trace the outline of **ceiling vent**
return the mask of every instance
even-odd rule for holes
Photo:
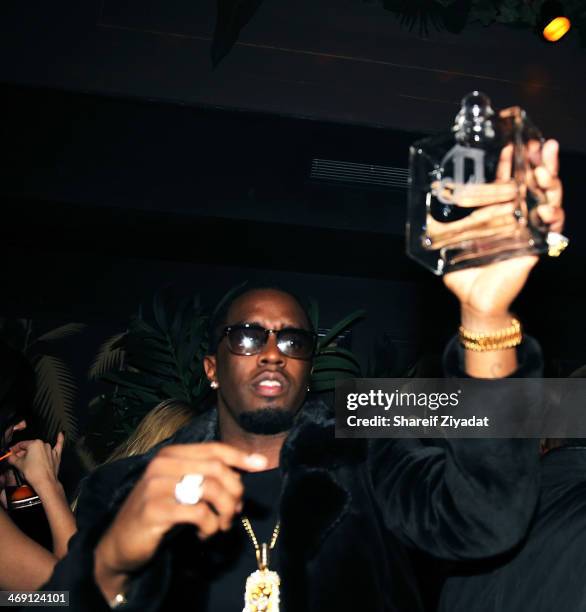
[[[313,158],[311,166],[310,179],[321,182],[347,183],[378,187],[397,189],[408,189],[409,169],[380,165]]]

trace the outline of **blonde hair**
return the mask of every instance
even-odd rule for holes
[[[195,415],[193,408],[179,400],[169,399],[158,404],[142,418],[136,429],[125,442],[119,445],[103,463],[107,464],[123,458],[145,453],[157,444],[170,437],[189,422]],[[76,512],[79,492],[71,504],[72,511]]]
[[[169,399],[160,403],[145,415],[129,438],[115,449],[104,463],[110,463],[119,459],[145,453],[157,444],[170,437],[189,422],[195,415],[193,408],[179,400]]]

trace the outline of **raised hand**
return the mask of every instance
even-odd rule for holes
[[[534,255],[523,255],[483,266],[456,271],[444,276],[444,283],[460,302],[462,325],[470,331],[489,333],[508,328],[511,324],[510,306],[524,286],[531,270],[539,259]],[[527,173],[527,183],[542,192],[544,202],[535,208],[535,212],[550,231],[561,232],[564,222],[564,212],[562,208],[562,186],[558,176],[558,142],[549,139],[542,147],[529,147],[529,156],[534,168]],[[510,192],[512,160],[512,147],[505,147],[502,152],[495,183],[488,185],[471,186],[458,195],[466,205],[498,209],[509,204],[505,196]],[[493,351],[481,352],[465,351],[465,369],[469,375],[484,378],[498,378],[512,374],[518,368],[515,348]]]
[[[38,439],[23,441],[16,444],[11,448],[13,454],[7,460],[11,465],[19,470],[23,475],[25,479],[37,492],[42,488],[45,483],[57,481],[64,441],[64,435],[61,431],[57,437],[55,445],[53,446]]]
[[[473,328],[479,323],[479,319],[492,321],[491,329],[497,329],[508,316],[510,306],[525,284],[531,270],[537,262],[537,256],[530,255],[517,257],[480,267],[464,269],[444,275],[445,285],[454,293],[461,303],[462,309],[463,325]],[[561,207],[562,199],[562,186],[558,176],[558,142],[550,140],[543,145],[541,159],[536,152],[530,153],[536,166],[531,177],[545,194],[547,202],[537,207],[537,212],[542,221],[549,226],[550,230],[558,232],[562,230],[564,221],[564,212]],[[497,179],[482,196],[478,188],[484,186],[472,186],[477,190],[461,197],[473,198],[473,206],[489,206],[503,201],[499,194],[509,193],[511,169],[511,150],[504,149],[497,173]]]
[[[150,463],[144,473],[122,506],[114,521],[97,546],[95,553],[95,578],[106,598],[111,598],[123,589],[129,573],[139,569],[151,559],[165,534],[174,526],[180,524],[190,524],[196,526],[200,539],[206,539],[221,531],[230,529],[234,517],[242,508],[243,488],[238,470],[253,471],[266,468],[266,459],[260,455],[249,455],[229,445],[214,442],[210,443],[173,445],[163,448]],[[204,478],[202,488],[201,501],[193,505],[180,504],[175,498],[175,485],[187,474],[201,474]]]

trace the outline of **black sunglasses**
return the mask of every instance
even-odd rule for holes
[[[226,336],[230,351],[238,355],[244,355],[248,356],[260,353],[266,344],[271,333],[275,334],[279,351],[289,357],[297,359],[310,359],[315,352],[317,337],[315,333],[304,329],[292,328],[284,328],[280,330],[267,329],[257,324],[251,323],[244,323],[225,327],[221,335]]]

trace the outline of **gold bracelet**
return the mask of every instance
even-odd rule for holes
[[[465,349],[479,352],[486,351],[501,350],[518,346],[522,341],[522,334],[521,325],[518,319],[512,318],[511,325],[493,332],[476,332],[467,329],[462,326],[459,327],[459,336],[460,342]]]

